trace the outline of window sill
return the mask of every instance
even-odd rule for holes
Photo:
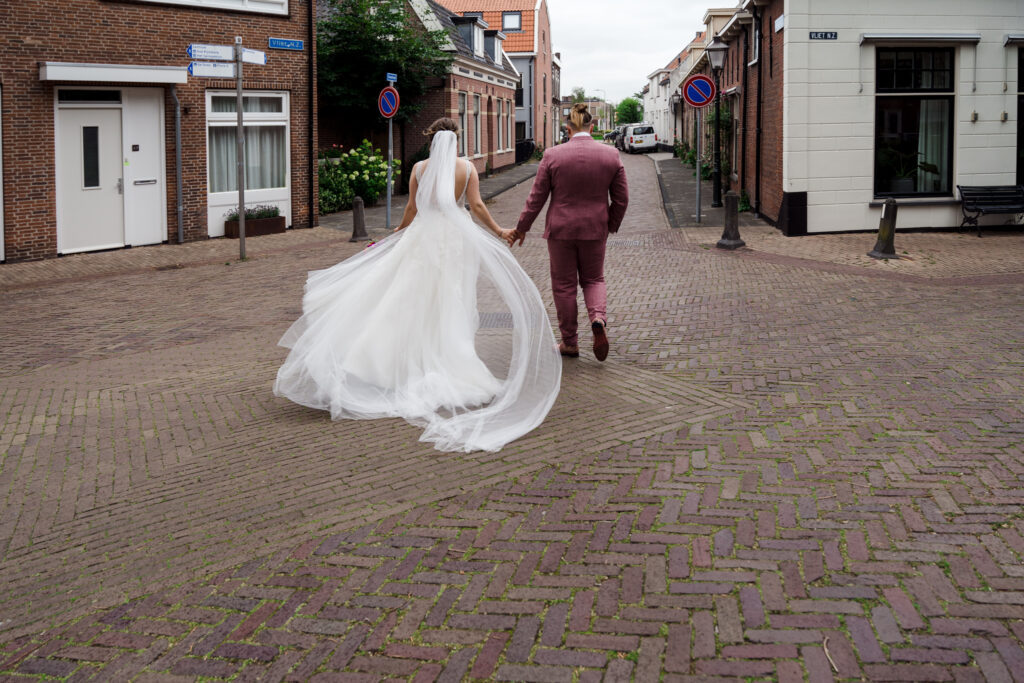
[[[919,199],[911,197],[893,197],[900,207],[929,206],[960,206],[961,200],[951,197],[941,197],[921,198]],[[869,203],[869,208],[880,208],[884,205],[885,199],[876,198]]]

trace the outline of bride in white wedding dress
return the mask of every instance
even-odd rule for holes
[[[478,177],[471,163],[457,157],[457,126],[452,119],[439,119],[427,132],[433,134],[429,159],[413,166],[409,200],[401,223],[394,234],[331,268],[309,272],[303,299],[303,313],[278,342],[291,350],[278,373],[273,393],[305,406],[330,411],[332,419],[399,417],[425,429],[420,439],[443,451],[496,451],[540,425],[560,390],[561,362],[548,317],[537,289],[507,248],[513,231],[498,227],[480,199]],[[479,300],[503,304],[512,329],[502,330],[499,358],[488,358],[494,372],[478,354],[477,335],[480,325]],[[486,234],[463,207],[467,197],[476,217],[494,234]]]

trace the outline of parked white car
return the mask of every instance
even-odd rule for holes
[[[653,151],[657,151],[657,138],[653,126],[648,123],[639,123],[628,126],[624,132],[624,150],[631,153]]]

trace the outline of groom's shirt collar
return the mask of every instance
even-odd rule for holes
[[[583,136],[586,137],[592,137],[590,133],[583,131],[575,133],[571,137],[571,139],[575,139],[575,138]]]

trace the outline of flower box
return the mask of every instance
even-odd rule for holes
[[[257,236],[285,232],[286,227],[284,215],[267,218],[247,218],[245,222],[245,227],[246,237]],[[236,220],[232,221],[225,221],[225,237],[230,238],[238,238],[239,221]]]

